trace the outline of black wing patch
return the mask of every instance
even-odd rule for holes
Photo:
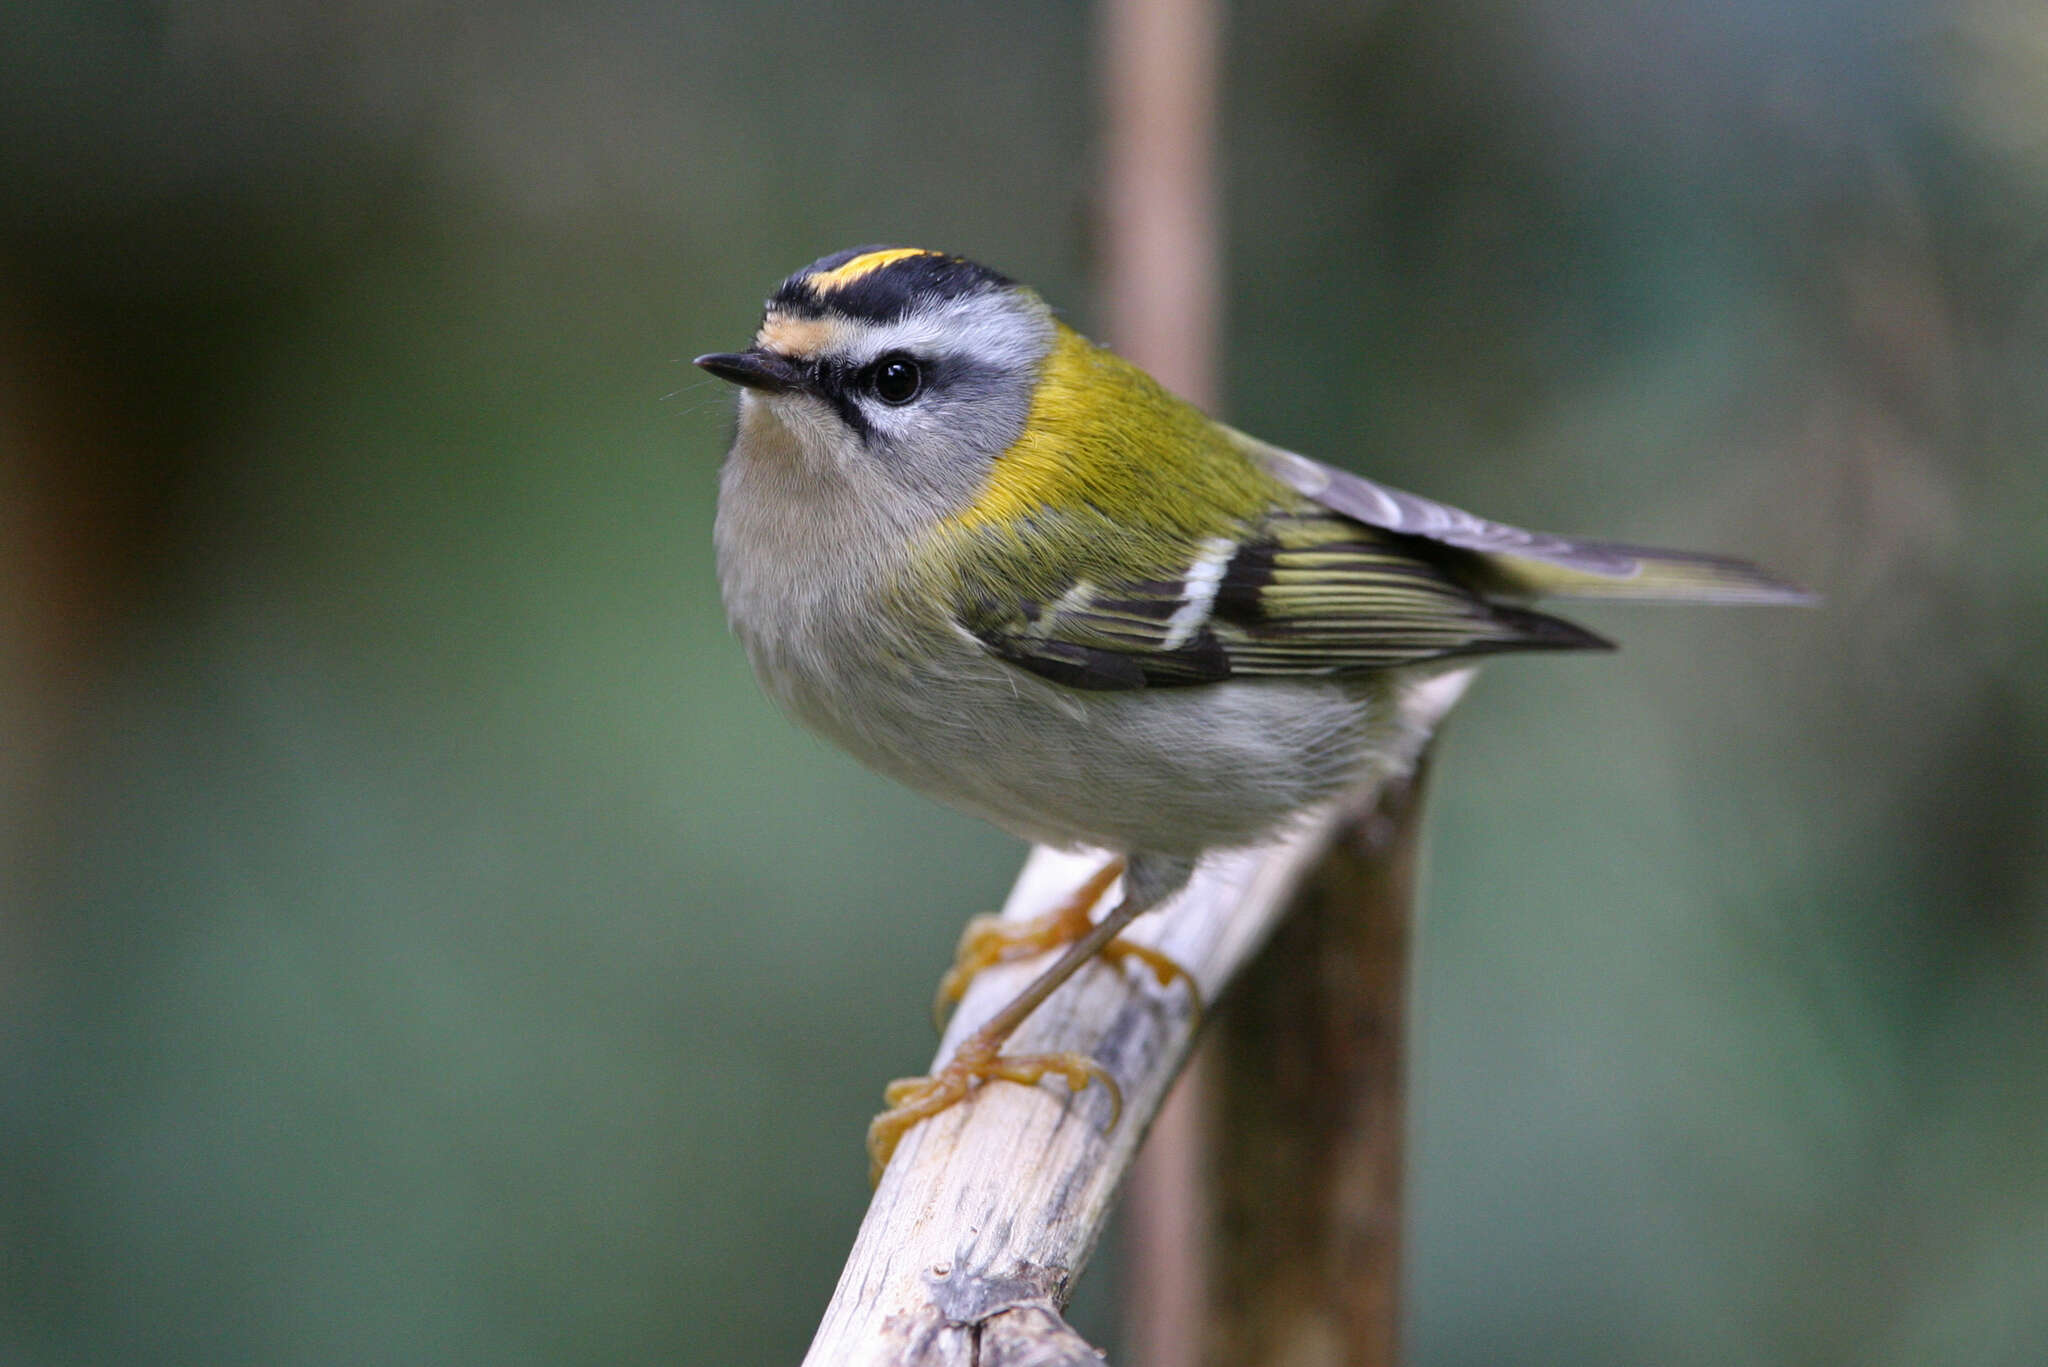
[[[1222,643],[1206,624],[1179,640],[1174,631],[1174,614],[1185,604],[1184,582],[1142,581],[1102,590],[1081,581],[1050,605],[1024,600],[1005,612],[992,603],[974,616],[968,627],[996,655],[1051,680],[1079,689],[1109,690],[1215,682],[1230,677],[1233,668]]]
[[[1340,675],[1469,655],[1533,649],[1605,649],[1608,642],[1570,623],[1522,608],[1490,602],[1475,588],[1458,551],[1363,525],[1318,509],[1276,509],[1237,541],[1219,539],[1191,551],[1180,576],[1115,584],[1070,581],[1053,601],[985,603],[963,616],[963,625],[999,657],[1063,685],[1100,690],[1202,684],[1235,677]]]

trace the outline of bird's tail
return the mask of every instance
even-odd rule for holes
[[[1495,522],[1454,507],[1401,491],[1267,444],[1230,429],[1223,429],[1231,443],[1283,484],[1327,508],[1365,524],[1474,553],[1499,592],[1512,596],[1547,596],[1725,604],[1813,604],[1815,596],[1744,561],[1720,556],[1569,538]]]
[[[1501,554],[1489,557],[1495,569],[1508,579],[1514,589],[1532,596],[1673,602],[1677,603],[1811,605],[1819,601],[1816,595],[1741,560],[1722,556],[1609,543],[1573,541],[1572,550],[1582,553],[1553,559]]]

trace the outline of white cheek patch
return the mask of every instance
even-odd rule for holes
[[[853,401],[872,431],[886,441],[899,441],[914,433],[916,415],[914,406],[898,407],[870,401],[865,395],[855,395]]]
[[[1010,376],[1021,387],[1050,345],[1050,317],[1027,300],[1002,292],[984,293],[928,304],[886,324],[838,320],[833,360],[854,375],[893,351],[942,360],[949,358],[971,361],[978,371]],[[977,429],[989,426],[991,412],[1005,424],[1020,419],[1027,393],[1013,412],[1011,403],[990,410],[987,391],[967,394],[948,392],[944,432],[935,431],[930,406],[916,401],[899,407],[872,401],[865,392],[848,394],[876,435],[889,443],[915,442],[933,436],[986,448],[995,433]]]
[[[862,327],[856,335],[843,337],[849,359],[858,367],[896,350],[924,356],[954,355],[972,358],[978,363],[1002,370],[1020,370],[1035,364],[1049,344],[1050,321],[1005,294],[978,294],[922,307],[893,322]]]
[[[1171,651],[1186,645],[1207,622],[1229,564],[1239,548],[1234,538],[1214,537],[1205,542],[1201,552],[1191,564],[1185,578],[1183,599],[1170,618],[1161,645],[1162,650]]]

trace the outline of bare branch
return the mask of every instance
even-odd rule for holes
[[[1197,1021],[1186,989],[1098,963],[1061,988],[1011,1039],[1010,1053],[1074,1051],[1090,1054],[1119,1080],[1125,1101],[1121,1122],[1110,1128],[1111,1100],[1101,1087],[1072,1096],[1060,1085],[988,1084],[965,1104],[925,1122],[904,1138],[881,1182],[805,1362],[811,1367],[988,1367],[993,1364],[1099,1363],[1101,1356],[1065,1326],[1059,1314],[1106,1221],[1116,1190],[1189,1050]],[[1276,846],[1207,858],[1186,891],[1161,911],[1141,918],[1132,932],[1189,970],[1207,1000],[1215,1000],[1255,953],[1338,834],[1375,796],[1367,791],[1341,807],[1321,812]],[[1021,919],[1043,913],[1071,893],[1106,856],[1034,850],[1005,906],[1005,917]],[[1020,991],[1038,967],[1028,962],[991,969],[976,979],[947,1031],[937,1061]],[[1418,729],[1425,734],[1462,691],[1467,674],[1445,675],[1418,704]]]

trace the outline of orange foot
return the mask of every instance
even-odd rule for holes
[[[933,1007],[935,1021],[942,1022],[948,1008],[960,1000],[974,977],[989,966],[1032,956],[1070,944],[1087,934],[1093,924],[1091,913],[1102,895],[1124,870],[1125,860],[1116,857],[1095,873],[1066,901],[1049,913],[1018,923],[990,915],[973,917],[963,932],[954,962],[939,983]],[[1158,950],[1117,938],[1104,947],[1100,956],[1121,968],[1126,961],[1136,960],[1151,971],[1162,988],[1178,981],[1185,983],[1194,1000],[1197,1017],[1203,1008],[1198,986],[1186,970]]]
[[[998,1052],[1009,1030],[996,1034],[984,1028],[964,1040],[952,1059],[933,1075],[895,1080],[884,1090],[887,1109],[872,1120],[867,1135],[871,1185],[878,1182],[902,1136],[915,1125],[963,1101],[977,1084],[991,1080],[1004,1080],[1032,1086],[1048,1076],[1060,1076],[1075,1093],[1098,1081],[1108,1090],[1112,1103],[1111,1128],[1118,1122],[1122,1103],[1121,1090],[1109,1072],[1093,1060],[1075,1052],[1004,1057]]]

